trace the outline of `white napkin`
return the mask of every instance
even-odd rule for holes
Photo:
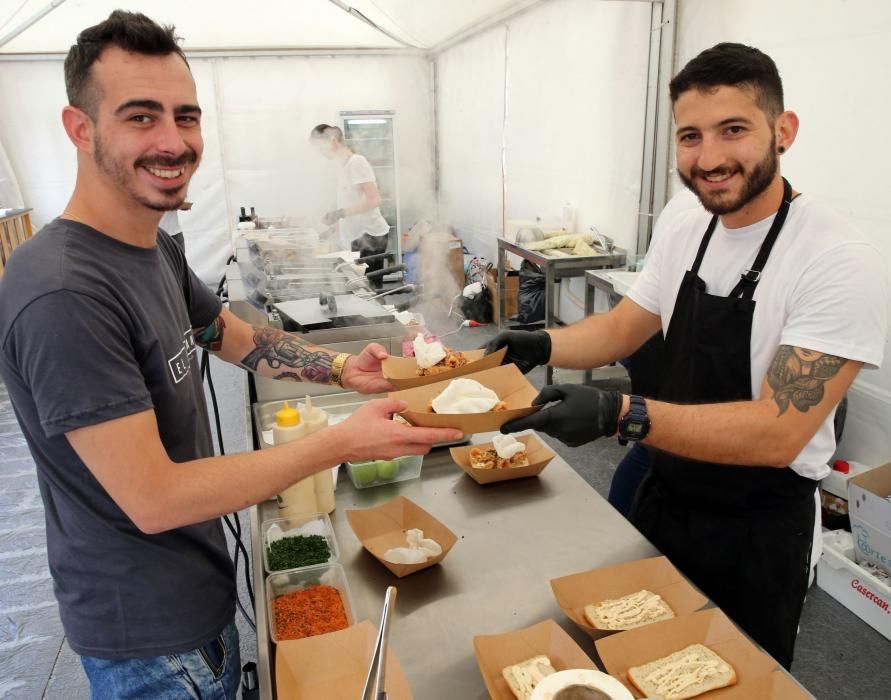
[[[525,450],[525,445],[514,438],[510,435],[499,435],[493,438],[493,445],[498,456],[503,459],[510,459],[519,453]]]
[[[439,414],[456,414],[485,413],[491,410],[499,402],[499,398],[495,392],[472,379],[464,378],[459,378],[451,381],[447,388],[432,400],[433,410]]]
[[[414,339],[413,344],[416,360],[419,367],[425,369],[432,367],[446,357],[446,352],[442,344],[436,341],[429,343],[425,342],[424,337],[419,332]]]

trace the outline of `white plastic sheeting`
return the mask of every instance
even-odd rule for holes
[[[887,40],[891,26],[891,4],[884,2],[846,2],[842,0],[789,0],[779,3],[768,0],[755,0],[742,4],[728,0],[687,0],[679,5],[678,68],[704,49],[721,41],[738,41],[761,48],[776,61],[783,80],[787,108],[797,112],[802,123],[795,146],[782,158],[783,171],[795,188],[826,202],[853,219],[862,231],[869,235],[885,260],[891,260],[891,201],[887,196],[886,171],[891,145],[891,132],[887,127],[891,90],[887,82],[876,79],[883,66],[891,65],[891,45]],[[887,462],[891,447],[887,418],[891,400],[891,341],[886,347],[884,369],[861,372],[849,394],[850,402],[846,432],[838,454],[873,466]]]
[[[441,217],[452,224],[474,249],[493,260],[504,219],[559,218],[566,201],[577,210],[577,228],[585,231],[591,225],[633,251],[637,233],[649,40],[650,7],[649,3],[563,0],[547,3],[440,55],[437,60],[437,107]],[[561,316],[568,320],[581,317],[580,305],[565,294]],[[583,282],[577,279],[572,293],[577,301],[584,297]]]
[[[247,4],[238,0],[215,0],[211,2],[183,2],[179,0],[152,0],[151,4],[110,0],[68,0],[1,49],[0,53],[65,52],[74,40],[73,32],[99,22],[116,8],[144,12],[157,21],[176,25],[187,49],[256,48],[284,47],[399,48],[403,45],[348,14],[328,0],[267,0]],[[515,0],[349,0],[345,2],[403,41],[424,48],[429,48],[485,17],[515,4]],[[0,36],[19,25],[49,4],[49,0],[4,0],[0,4],[0,24],[11,17],[11,21],[0,32]]]
[[[433,185],[433,145],[431,73],[428,61],[420,56],[291,56],[275,58],[200,58],[190,61],[203,113],[204,159],[189,188],[189,199],[195,203],[192,211],[180,213],[189,261],[206,283],[216,286],[231,248],[230,237],[239,206],[254,206],[262,216],[318,216],[335,207],[335,175],[332,163],[319,157],[307,142],[310,129],[319,122],[337,123],[340,110],[396,110],[396,137],[403,222],[408,225],[435,212]],[[76,169],[75,151],[61,127],[60,112],[66,101],[60,60],[0,62],[0,140],[5,146],[27,205],[35,209],[34,220],[38,228],[62,211],[72,191]]]

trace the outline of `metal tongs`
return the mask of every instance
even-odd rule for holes
[[[397,591],[396,587],[390,586],[387,589],[378,633],[364,689],[361,700],[387,700],[388,696],[386,691],[385,678],[386,660],[390,623]]]

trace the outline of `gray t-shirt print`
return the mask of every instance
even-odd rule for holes
[[[84,225],[57,219],[14,252],[0,281],[0,373],[36,463],[39,484],[45,507],[48,557],[63,624],[71,646],[78,654],[113,659],[154,656],[191,650],[212,640],[234,616],[235,577],[219,519],[152,535],[143,534],[120,509],[70,447],[65,432],[147,410],[155,411],[162,442],[173,462],[182,463],[214,454],[191,328],[207,325],[220,313],[220,302],[191,272],[178,245],[162,234],[155,249],[145,249],[124,244]]]

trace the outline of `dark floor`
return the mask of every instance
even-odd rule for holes
[[[15,421],[4,387],[0,386],[0,582],[0,700],[82,700],[90,696],[78,659],[65,643],[47,570],[42,506],[37,489],[33,462]],[[891,644],[821,590],[813,586],[805,604],[793,673],[819,700],[886,700],[891,697]],[[625,450],[613,440],[602,440],[575,449],[550,441],[557,451],[599,494],[606,496],[614,470]],[[446,338],[447,343],[461,350],[481,346],[495,334],[492,328],[465,329]],[[253,638],[242,622],[243,650],[250,655]],[[539,387],[545,382],[542,369],[531,372],[530,380]],[[437,332],[444,333],[458,324],[448,319],[437,324]],[[579,381],[579,373],[558,373],[558,381]]]

